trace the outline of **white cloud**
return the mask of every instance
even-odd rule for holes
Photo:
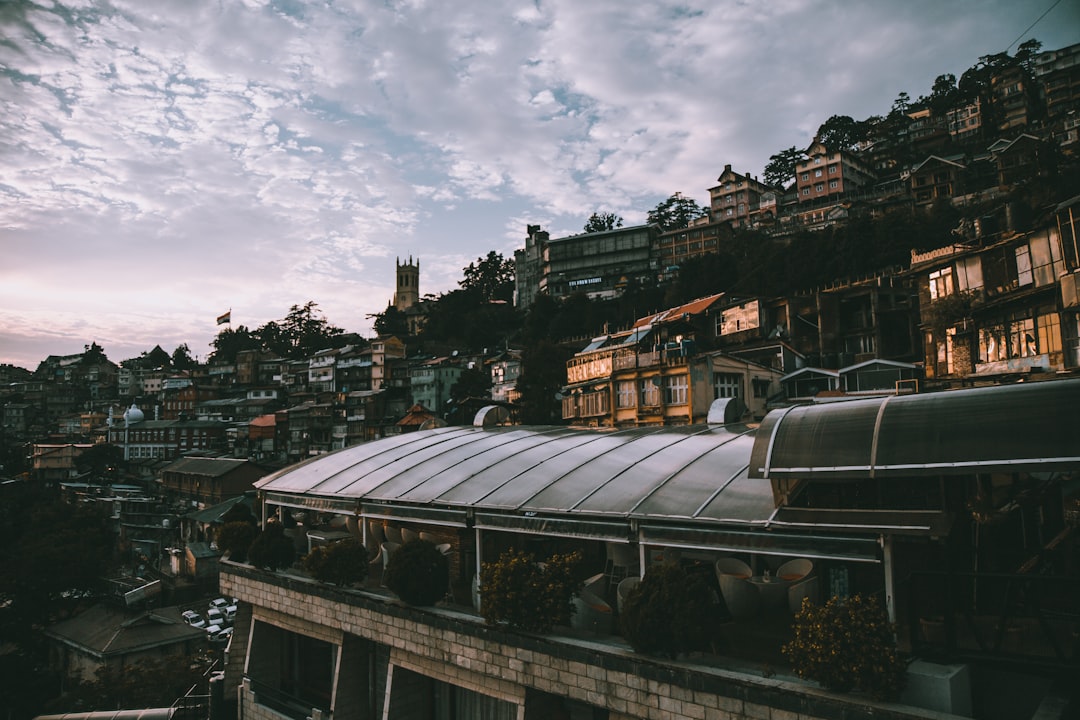
[[[71,353],[94,339],[119,359],[127,348],[186,342],[199,354],[216,332],[211,320],[226,308],[250,328],[284,316],[290,305],[315,300],[334,324],[365,333],[392,293],[392,257],[420,257],[424,293],[454,289],[465,265],[495,248],[506,256],[523,244],[526,223],[576,232],[593,210],[613,210],[632,224],[674,190],[703,201],[724,163],[757,174],[778,149],[803,145],[830,114],[883,114],[902,89],[916,98],[943,72],[961,73],[981,55],[1005,49],[1038,15],[1024,4],[990,0],[841,3],[834,0],[777,0],[773,2],[510,2],[220,2],[147,3],[142,0],[87,0],[59,13],[24,1],[12,6],[0,51],[0,295],[0,361],[37,365],[44,342]],[[1053,48],[1075,42],[1078,11],[1064,3],[1031,33]]]

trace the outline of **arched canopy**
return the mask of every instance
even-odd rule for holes
[[[1080,470],[1080,380],[1070,379],[828,403],[793,407],[769,414],[758,429],[749,475],[753,478],[878,478],[999,472]]]

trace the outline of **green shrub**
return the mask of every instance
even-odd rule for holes
[[[434,605],[445,597],[449,584],[449,563],[447,557],[442,554],[433,543],[425,540],[413,540],[401,545],[390,557],[383,580],[387,587],[396,594],[404,602],[411,605],[422,606]]]
[[[581,552],[550,556],[544,563],[537,563],[533,555],[511,549],[494,562],[483,563],[481,575],[481,608],[486,621],[490,624],[504,622],[517,629],[540,633],[547,633],[556,625],[568,625],[574,609],[572,600],[582,585],[576,578],[576,570],[582,559]]]
[[[216,540],[219,552],[228,553],[231,560],[238,562],[245,562],[250,548],[258,532],[257,527],[249,522],[240,520],[225,523],[218,532]]]
[[[367,552],[363,545],[354,539],[349,538],[326,546],[316,546],[304,559],[304,566],[318,581],[341,586],[347,586],[364,580],[367,576],[368,564]]]
[[[262,569],[273,570],[290,567],[295,559],[295,551],[292,539],[284,535],[284,529],[280,523],[274,522],[268,522],[263,530],[257,534],[248,551],[248,559],[251,564]]]
[[[701,573],[688,573],[677,563],[650,566],[641,582],[629,592],[624,600],[620,618],[620,627],[624,637],[637,652],[657,654],[674,658],[679,654],[709,648],[716,637],[716,629],[720,613],[717,593]]]
[[[906,674],[906,663],[898,656],[895,645],[895,628],[889,621],[885,610],[878,599],[856,595],[846,598],[833,597],[823,606],[817,606],[805,599],[793,622],[794,638],[782,648],[800,677],[816,681],[827,689],[843,692],[858,688],[879,699],[895,699],[903,688]]]

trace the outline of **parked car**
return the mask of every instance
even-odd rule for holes
[[[232,636],[234,628],[228,627],[222,629],[213,635],[209,636],[209,641],[213,643],[220,643],[224,644],[228,643]]]
[[[220,625],[212,624],[206,627],[207,638],[212,641],[219,635],[223,628]]]
[[[226,619],[231,625],[234,622],[238,608],[236,604],[232,604],[224,608],[223,612]]]
[[[182,616],[185,622],[194,627],[201,628],[206,627],[206,620],[197,612],[190,610],[186,610],[182,612]]]
[[[232,603],[224,597],[219,597],[214,599],[209,602],[209,608],[223,609]]]
[[[222,609],[214,608],[210,608],[207,612],[207,620],[209,624],[223,627],[228,624],[225,614]]]

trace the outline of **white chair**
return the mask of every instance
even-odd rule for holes
[[[721,594],[729,612],[735,620],[741,620],[750,618],[757,614],[760,604],[760,600],[757,587],[750,582],[752,571],[749,565],[737,558],[718,558],[715,563],[715,570],[719,583]]]
[[[401,528],[401,532],[402,544],[414,541],[419,539],[419,535],[418,532],[409,528],[405,527]]]
[[[436,549],[443,555],[448,556],[452,548],[452,543],[442,543],[436,545]]]
[[[440,543],[440,539],[438,535],[424,531],[419,532],[419,539],[438,545]]]
[[[388,566],[391,558],[394,552],[400,548],[400,543],[390,542],[392,541],[387,541],[381,544],[381,554],[383,562],[384,571]]]
[[[381,546],[385,541],[382,524],[375,521],[369,521],[367,537],[365,545],[371,564],[377,564],[382,562],[381,554],[382,554]]]
[[[633,589],[639,585],[641,581],[639,577],[628,577],[619,582],[616,592],[617,608],[620,614],[623,609],[623,605],[626,598]]]
[[[778,579],[788,582],[793,583],[800,581],[810,575],[813,570],[813,562],[804,558],[798,558],[786,562],[779,566],[775,574]]]
[[[594,633],[608,635],[613,631],[614,623],[612,607],[599,596],[606,577],[601,573],[586,580],[580,593],[572,599],[576,611],[571,615],[571,627],[576,629],[589,631]]]

